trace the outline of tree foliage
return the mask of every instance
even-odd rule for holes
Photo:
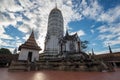
[[[1,48],[0,50],[0,54],[12,54],[9,49],[5,48]]]
[[[90,41],[85,40],[86,41],[81,41],[81,46],[84,51],[88,46],[89,42]]]

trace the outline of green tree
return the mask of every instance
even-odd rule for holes
[[[89,42],[90,41],[84,40],[86,41],[81,41],[81,44],[82,50],[86,50],[88,46]]]
[[[0,54],[12,54],[9,49],[5,48],[1,48],[0,50]]]

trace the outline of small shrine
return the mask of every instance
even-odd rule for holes
[[[18,60],[29,60],[30,62],[34,62],[32,61],[37,60],[38,62],[39,58],[39,52],[41,49],[38,45],[35,40],[34,34],[33,30],[30,36],[26,42],[20,46],[19,47],[18,51],[19,50],[20,50],[20,54],[19,55]]]

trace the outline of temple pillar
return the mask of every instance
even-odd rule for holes
[[[61,53],[63,51],[63,47],[62,49],[63,44],[60,44],[61,49]]]
[[[78,42],[78,52],[80,52],[80,42]]]

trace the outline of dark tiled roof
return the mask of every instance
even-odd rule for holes
[[[67,31],[66,34],[63,38],[65,40],[77,40],[77,33],[73,34],[74,35],[69,35],[69,33]]]
[[[41,49],[36,42],[34,35],[34,34],[33,30],[30,36],[26,42],[20,46],[19,45],[19,50],[23,49],[21,48],[28,49],[37,50],[41,50]]]

